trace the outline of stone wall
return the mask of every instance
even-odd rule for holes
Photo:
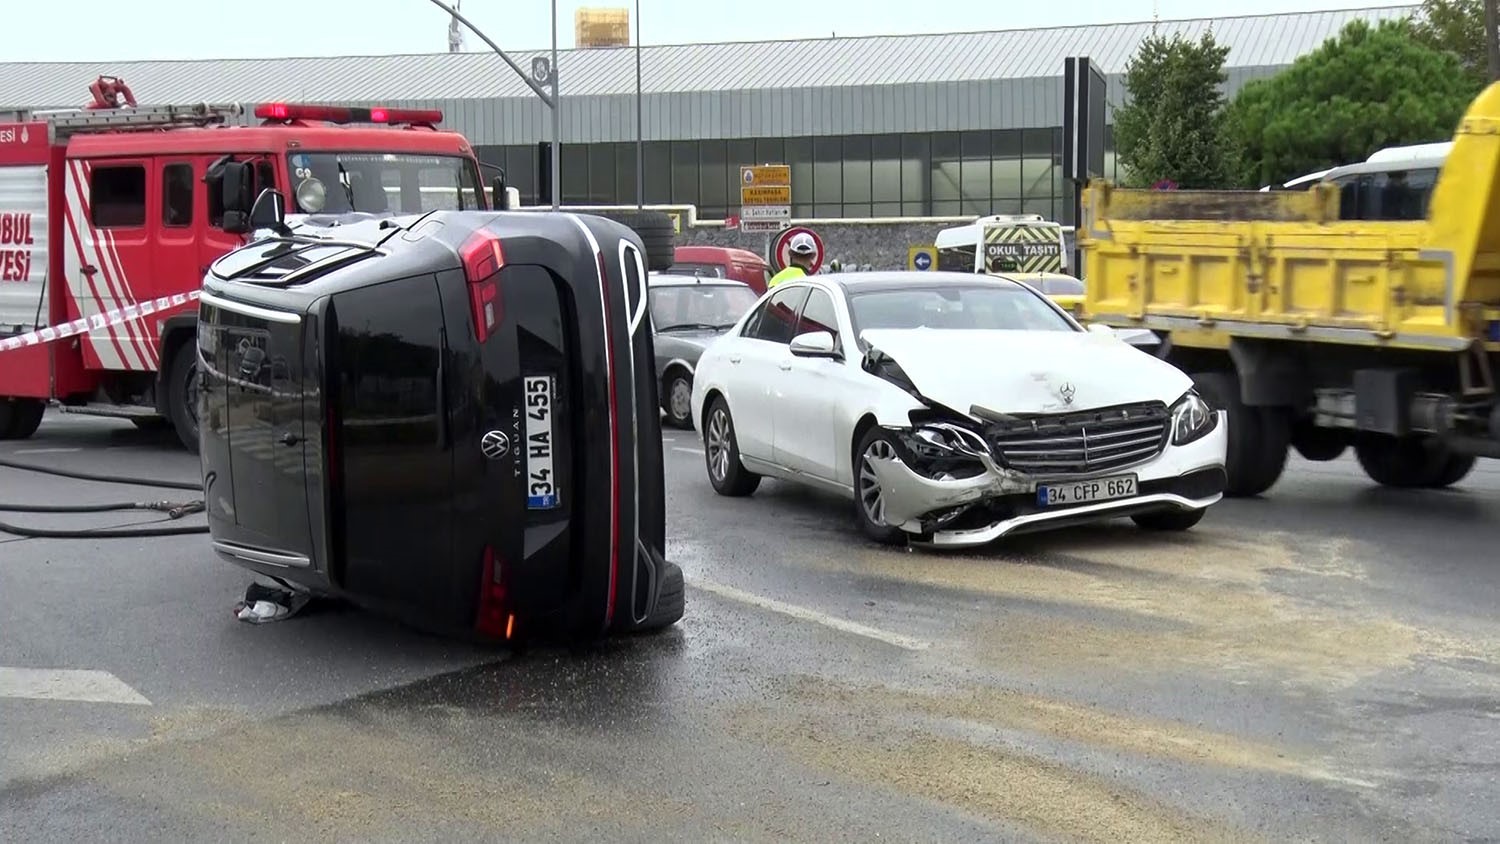
[[[939,231],[972,222],[974,218],[955,219],[945,218],[922,221],[915,220],[870,222],[817,221],[805,224],[824,240],[828,259],[837,259],[846,271],[857,265],[862,269],[893,270],[907,268],[908,248],[915,246],[932,245]],[[772,235],[744,233],[715,226],[685,226],[677,239],[678,245],[707,245],[742,248],[766,257]],[[1068,238],[1070,249],[1072,237],[1070,232]]]

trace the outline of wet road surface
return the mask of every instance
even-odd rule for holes
[[[881,549],[862,541],[842,500],[769,481],[749,500],[714,496],[692,433],[668,434],[669,553],[688,573],[688,616],[668,634],[621,640],[578,654],[537,649],[521,656],[433,639],[351,609],[324,606],[285,622],[255,626],[231,618],[246,578],[205,551],[206,538],[0,541],[0,840],[313,838],[317,839],[734,840],[1468,840],[1500,836],[1500,553],[1500,471],[1490,462],[1447,493],[1402,493],[1371,487],[1349,458],[1325,465],[1296,461],[1265,500],[1223,502],[1190,534],[1161,537],[1118,524],[1014,540],[981,554],[939,555]],[[197,462],[166,439],[115,422],[51,417],[35,439],[0,446],[0,456],[98,472],[194,479]],[[0,469],[0,500],[53,503],[172,497],[169,491],[105,486]],[[50,517],[0,513],[0,521],[71,527],[158,519],[130,515]]]

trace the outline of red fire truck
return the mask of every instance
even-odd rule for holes
[[[461,134],[437,129],[441,111],[268,103],[252,107],[259,125],[247,125],[240,105],[136,106],[127,88],[119,98],[101,79],[90,108],[21,114],[18,122],[0,123],[0,439],[22,439],[34,434],[50,401],[64,411],[127,418],[142,427],[170,423],[189,450],[197,450],[195,342],[197,293],[209,262],[246,241],[250,206],[261,189],[274,186],[287,198],[289,214],[415,213],[437,209],[484,209],[488,206],[475,153]]]

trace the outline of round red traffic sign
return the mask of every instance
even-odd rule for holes
[[[793,238],[800,234],[805,234],[811,237],[815,246],[815,250],[809,274],[816,274],[821,267],[825,258],[825,247],[824,243],[817,233],[807,227],[793,226],[779,233],[773,242],[772,249],[772,257],[775,268],[778,272],[790,265],[790,246]]]

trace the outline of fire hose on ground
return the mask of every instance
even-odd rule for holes
[[[26,538],[74,539],[141,538],[208,533],[208,525],[180,525],[156,527],[130,526],[81,529],[56,529],[28,527],[0,521],[0,532]],[[135,511],[163,512],[170,521],[204,511],[205,505],[202,499],[183,502],[163,501],[138,501],[76,505],[20,504],[0,503],[0,512],[52,514],[78,514]],[[184,490],[202,493],[202,486],[193,482],[97,474],[11,461],[0,457],[0,467],[87,481],[142,487]]]

